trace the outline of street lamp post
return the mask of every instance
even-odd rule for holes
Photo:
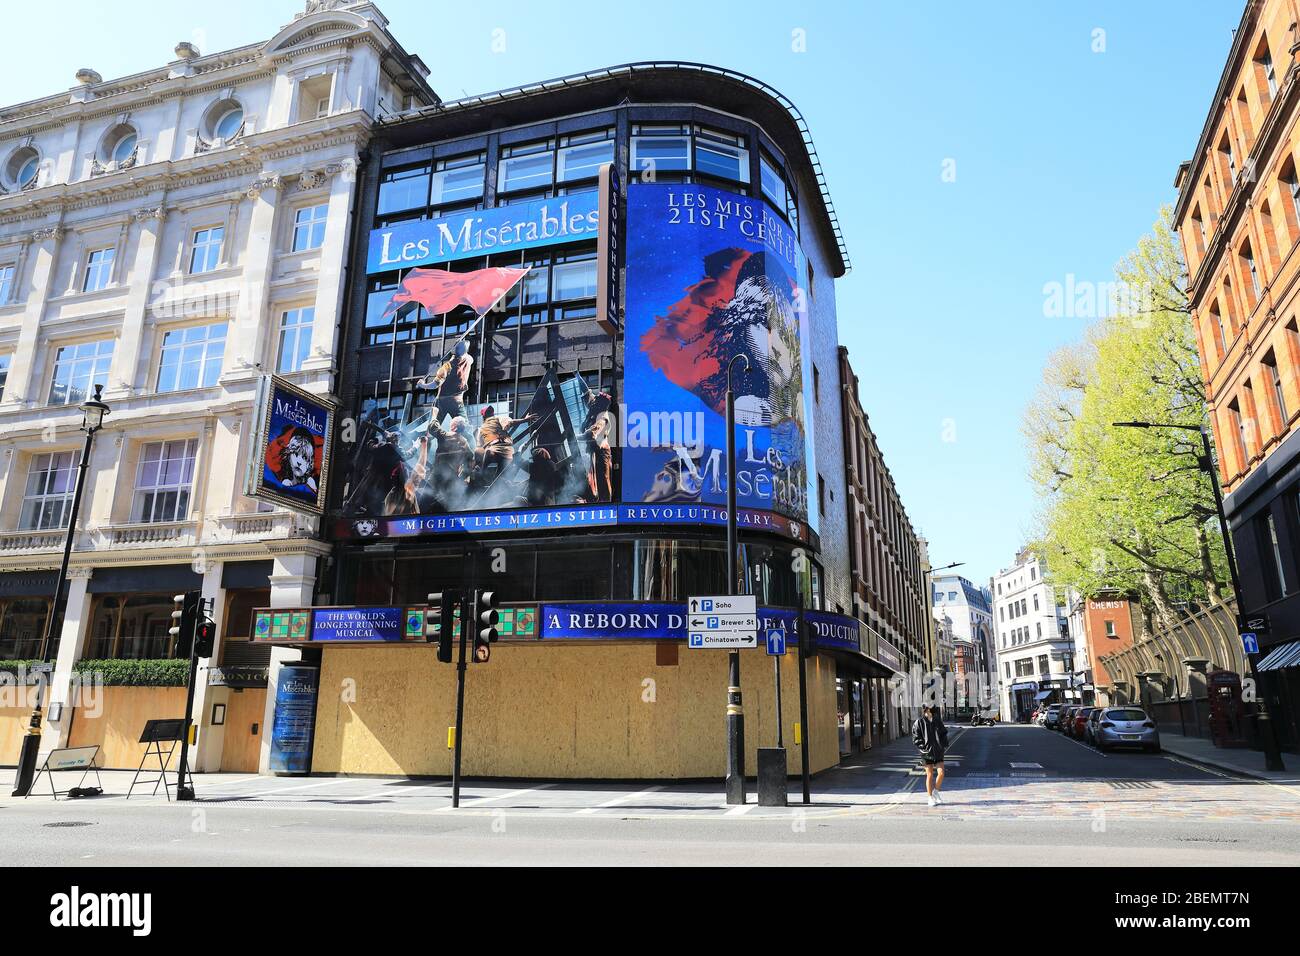
[[[744,720],[740,682],[740,663],[739,650],[734,648],[729,652],[727,705],[726,709],[727,747],[726,803],[743,805],[746,801],[746,789],[744,772]],[[732,357],[727,367],[726,415],[727,487],[727,594],[732,597],[738,593],[737,570],[736,457],[735,428],[735,396],[732,380],[732,370],[742,360],[747,374],[751,369],[747,355],[740,353]]]
[[[81,428],[86,434],[68,519],[61,565],[52,606],[47,617],[46,629],[42,645],[41,674],[37,681],[37,698],[21,748],[12,796],[27,796],[33,782],[41,740],[41,730],[48,666],[52,660],[57,624],[61,623],[59,610],[73,546],[77,519],[94,436],[103,427],[103,420],[110,410],[101,398],[102,385],[95,384],[93,397],[82,403],[83,421]]]
[[[1224,543],[1226,558],[1237,609],[1239,627],[1247,614],[1233,544],[1230,535],[1217,474],[1214,467],[1209,436],[1203,425],[1196,425],[1129,421],[1112,423],[1113,427],[1173,429],[1198,432],[1201,440],[1202,452],[1198,459],[1198,466],[1209,475],[1214,498],[1216,514]],[[1260,740],[1265,754],[1266,770],[1281,771],[1285,769],[1256,667],[1255,655],[1244,654],[1251,669],[1251,676],[1258,691],[1256,719]]]

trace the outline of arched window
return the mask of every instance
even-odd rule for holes
[[[236,104],[232,104],[219,115],[214,124],[214,131],[217,138],[223,141],[229,141],[235,138],[242,129],[244,120],[243,108]]]
[[[106,154],[109,161],[121,165],[133,156],[136,149],[138,137],[134,128],[125,124],[114,129],[106,142],[107,149]]]
[[[235,99],[227,98],[214,104],[208,109],[203,126],[202,137],[207,141],[203,148],[213,145],[226,145],[238,139],[244,130],[245,116],[242,104]]]
[[[29,146],[19,148],[13,152],[5,166],[5,178],[7,186],[21,190],[34,187],[36,183],[40,165],[40,154],[33,148]]]
[[[97,161],[96,171],[101,173],[132,167],[135,163],[138,144],[138,133],[134,126],[123,122],[111,128],[104,136],[96,157]]]

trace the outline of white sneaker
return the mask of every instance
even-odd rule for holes
[[[932,795],[928,797],[928,803],[929,807],[934,807],[938,805],[938,802],[935,797]]]
[[[944,803],[939,792],[935,791],[932,798],[934,803],[940,805]]]

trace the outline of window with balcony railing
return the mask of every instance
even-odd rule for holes
[[[60,529],[66,527],[70,514],[80,453],[75,451],[42,453],[33,457],[30,467],[21,510],[19,526],[21,530],[41,530]]]
[[[147,443],[142,447],[137,473],[132,521],[142,523],[177,522],[188,519],[195,458],[195,441],[191,439]]]

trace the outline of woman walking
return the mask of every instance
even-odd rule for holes
[[[930,808],[941,804],[940,790],[944,779],[944,756],[948,743],[947,727],[943,724],[937,707],[933,705],[925,705],[912,727],[913,744],[919,749],[926,776],[926,791]]]

